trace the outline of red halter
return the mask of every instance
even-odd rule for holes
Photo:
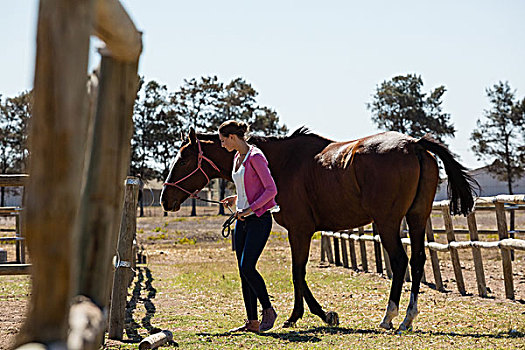
[[[193,192],[188,191],[177,184],[191,176],[199,170],[203,173],[206,178],[208,183],[210,180],[208,176],[202,167],[202,159],[206,160],[212,167],[220,173],[219,169],[214,162],[205,156],[202,151],[200,142],[197,138],[198,150],[199,150],[198,159],[198,165],[196,169],[189,174],[183,178],[173,183],[169,183],[167,182],[163,184],[166,186],[172,186],[176,187],[186,193],[190,195],[190,198],[203,199],[196,195],[201,191],[197,190]]]

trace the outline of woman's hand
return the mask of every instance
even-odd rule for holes
[[[237,211],[236,214],[237,219],[243,221],[245,217],[253,213],[252,209],[250,208],[245,209],[240,211]]]
[[[228,208],[232,206],[236,203],[237,197],[238,196],[234,195],[232,196],[226,197],[225,199],[221,200],[221,202],[224,206]]]

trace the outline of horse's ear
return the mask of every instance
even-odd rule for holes
[[[196,142],[196,135],[195,130],[192,126],[190,129],[189,136],[188,135],[191,144],[195,144]]]

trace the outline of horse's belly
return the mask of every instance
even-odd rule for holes
[[[317,211],[316,224],[316,230],[335,231],[350,229],[366,225],[372,222],[372,218],[362,210],[362,208],[356,205],[342,205],[341,203],[340,207],[324,207]]]

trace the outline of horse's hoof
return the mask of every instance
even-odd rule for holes
[[[399,332],[399,333],[408,331],[412,331],[413,329],[412,325],[406,326],[403,322],[399,327],[397,331]]]
[[[338,326],[339,324],[339,318],[338,314],[334,311],[328,311],[326,315],[326,323],[330,326]]]
[[[393,329],[393,325],[392,322],[381,322],[380,325],[380,327],[385,328],[383,329],[389,330]]]
[[[290,328],[295,327],[295,322],[293,321],[288,320],[284,322],[283,327],[284,328]]]

